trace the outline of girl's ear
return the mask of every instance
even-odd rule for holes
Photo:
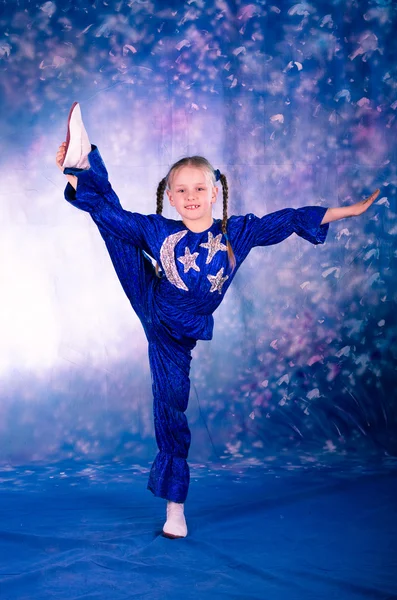
[[[174,204],[173,203],[172,195],[170,191],[171,190],[166,189],[166,192],[169,199],[170,203],[173,207]]]

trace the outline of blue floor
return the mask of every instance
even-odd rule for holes
[[[161,536],[165,515],[165,500],[156,498],[145,488],[149,469],[108,464],[81,464],[0,469],[0,600],[49,599],[166,599],[199,598],[255,600],[302,599],[397,599],[397,471],[394,459],[387,462],[377,466],[359,465],[343,469],[332,467],[317,468],[249,465],[234,463],[209,468],[191,464],[191,484],[185,508],[189,536],[183,539],[171,540]]]

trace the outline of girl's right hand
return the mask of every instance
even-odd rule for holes
[[[354,204],[349,206],[350,216],[358,216],[365,212],[372,204],[376,199],[380,193],[380,189],[378,187],[370,196],[363,200],[361,200]]]
[[[59,146],[59,147],[58,151],[56,155],[56,163],[59,168],[63,173],[63,165],[62,167],[65,158],[66,152],[66,141]]]

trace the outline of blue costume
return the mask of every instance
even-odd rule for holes
[[[158,214],[143,215],[123,209],[108,179],[108,174],[97,147],[93,145],[89,157],[90,169],[65,168],[64,172],[78,177],[77,191],[68,183],[65,189],[65,199],[74,206],[89,213],[96,224],[104,241],[120,282],[143,326],[148,342],[148,352],[152,380],[155,435],[159,450],[152,465],[147,488],[156,496],[182,503],[186,500],[190,479],[190,473],[187,460],[191,437],[185,413],[189,397],[191,352],[198,340],[211,340],[213,333],[213,313],[220,304],[238,269],[253,247],[277,244],[294,233],[314,244],[324,243],[330,223],[320,225],[327,208],[318,206],[282,209],[261,217],[251,214],[228,217],[227,232],[236,260],[236,266],[232,274],[229,268],[225,237],[222,233],[220,219],[214,219],[211,227],[199,233],[189,230],[182,220],[172,220]],[[154,257],[161,269],[162,277],[157,277],[150,257]]]

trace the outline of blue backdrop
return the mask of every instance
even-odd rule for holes
[[[320,473],[336,481],[377,473],[391,483],[379,492],[383,500],[375,503],[384,520],[366,541],[373,552],[382,552],[382,570],[379,573],[370,559],[374,580],[356,588],[349,577],[359,568],[364,578],[367,563],[357,560],[346,575],[338,573],[339,582],[350,580],[343,597],[396,598],[396,581],[386,567],[396,529],[395,509],[391,500],[397,456],[396,4],[391,0],[297,2],[32,1],[3,2],[0,9],[0,475],[3,488],[2,552],[7,559],[0,570],[3,598],[132,598],[128,567],[118,586],[85,569],[67,573],[71,590],[47,571],[51,548],[58,548],[57,561],[67,561],[62,543],[47,537],[43,547],[47,557],[39,568],[20,538],[19,515],[41,494],[43,506],[57,505],[64,517],[68,505],[77,506],[73,489],[88,490],[87,511],[100,497],[120,509],[134,497],[131,519],[141,537],[142,507],[149,506],[144,531],[150,541],[154,537],[152,519],[158,504],[144,488],[156,452],[147,343],[137,316],[124,295],[106,251],[106,247],[89,215],[73,209],[62,197],[66,180],[54,163],[57,148],[65,139],[67,114],[73,101],[78,100],[91,141],[98,146],[124,209],[148,214],[155,212],[157,184],[182,155],[202,154],[229,179],[229,215],[252,212],[259,216],[289,206],[346,206],[370,195],[378,186],[382,193],[363,217],[332,222],[325,245],[314,246],[294,234],[279,245],[253,249],[215,315],[214,340],[198,343],[193,352],[190,401],[187,412],[191,433],[192,511],[194,498],[203,503],[196,513],[197,540],[203,541],[199,515],[207,514],[214,527],[246,508],[248,499],[263,498],[247,512],[247,534],[212,552],[189,548],[206,575],[201,584],[197,570],[183,572],[175,580],[175,558],[145,588],[146,573],[135,572],[137,598],[177,598],[196,572],[196,587],[190,594],[212,593],[214,598],[333,597],[335,581],[312,585],[288,575],[296,587],[279,587],[262,573],[263,563],[251,536],[258,533],[258,506],[267,511],[266,499],[278,477],[285,478],[287,496],[296,485],[307,488],[296,472],[310,474],[312,489],[319,489]],[[240,565],[238,557],[245,542],[261,565],[246,569],[240,589],[233,577],[222,579],[227,564]],[[49,536],[59,517],[34,512]],[[231,502],[211,512],[209,506],[218,496]],[[160,555],[149,556],[155,566],[170,542],[161,538]],[[367,479],[353,493],[368,500]],[[179,218],[166,200],[163,215]],[[15,578],[17,573],[37,573],[33,578]],[[90,544],[101,528],[95,520]],[[214,217],[221,217],[221,200],[215,206]],[[365,542],[355,537],[356,549]]]

